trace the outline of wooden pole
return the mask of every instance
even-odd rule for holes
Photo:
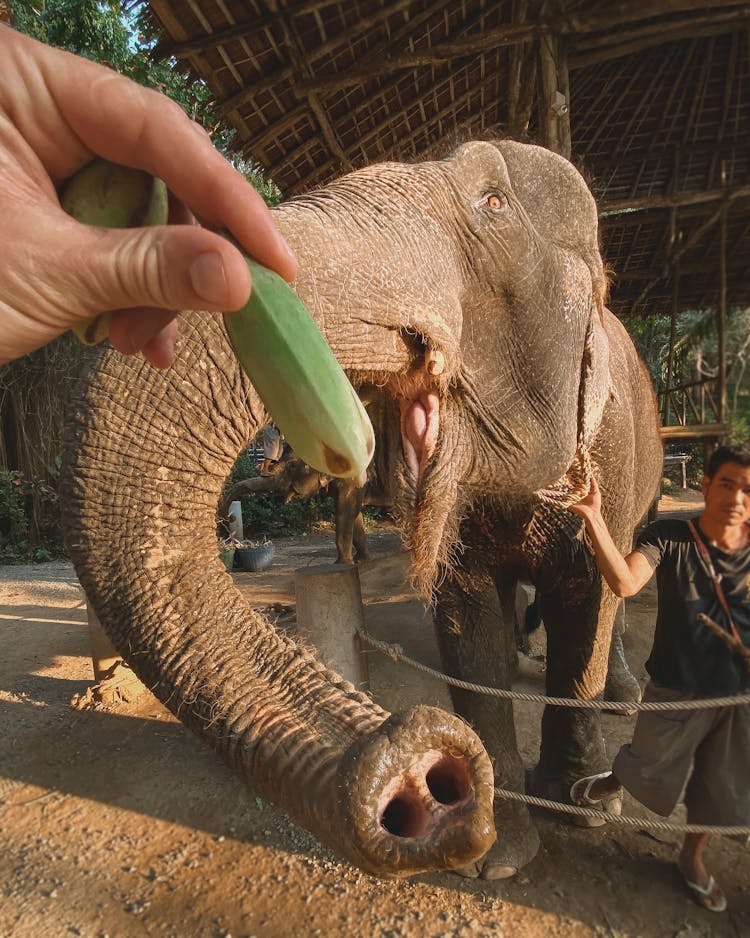
[[[328,667],[336,671],[362,691],[369,691],[369,677],[366,657],[356,631],[365,624],[358,567],[354,564],[329,564],[301,568],[295,571],[295,587],[297,606],[297,623],[300,636],[315,646],[319,657]]]
[[[521,85],[521,77],[524,48],[524,44],[520,42],[513,45],[510,51],[508,76],[507,111],[507,123],[511,135],[516,135],[518,131],[518,113]],[[526,13],[526,0],[514,0],[512,15],[514,23],[524,21]]]
[[[718,407],[717,422],[721,424],[725,423],[727,404],[726,377],[726,303],[727,281],[726,258],[727,223],[727,207],[726,202],[722,209],[720,228],[720,243],[719,300],[717,312],[718,373]]]
[[[558,121],[560,145],[560,154],[570,160],[572,149],[570,115],[570,90],[569,73],[567,61],[567,40],[561,37],[558,40],[558,81],[559,93],[563,96],[565,103],[565,110],[558,115]]]
[[[540,82],[540,92],[538,105],[540,129],[542,134],[542,142],[547,148],[556,152],[560,152],[560,145],[557,115],[553,109],[555,102],[555,96],[558,91],[556,55],[556,37],[550,33],[545,33],[540,37],[539,44]]]
[[[679,262],[675,262],[673,269],[673,288],[672,307],[670,323],[670,331],[667,368],[665,383],[665,397],[663,411],[662,422],[665,426],[669,424],[670,392],[671,392],[674,360],[674,349],[676,329],[676,318],[678,313],[679,301],[679,279],[680,273]]]
[[[571,151],[571,142],[569,108],[569,83],[566,54],[559,36],[550,32],[545,32],[540,36],[539,45],[540,79],[539,114],[543,143],[550,149],[569,159]]]
[[[122,656],[113,645],[104,630],[91,604],[87,602],[86,606],[90,645],[94,677],[97,682],[102,681],[117,663],[122,660]]]

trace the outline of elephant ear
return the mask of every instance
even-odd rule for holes
[[[594,303],[587,328],[582,359],[578,409],[578,446],[582,445],[588,449],[597,433],[600,425],[604,409],[611,392],[610,354],[609,343],[603,324],[598,304]]]
[[[598,212],[595,200],[583,178],[575,167],[563,157],[545,148],[509,140],[501,140],[494,143],[504,158],[512,189],[539,234],[546,239],[578,254],[589,268],[596,303],[601,314],[607,291],[607,281],[599,247]]]

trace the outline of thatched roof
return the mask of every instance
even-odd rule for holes
[[[722,229],[726,245],[726,298],[728,305],[750,305],[750,2],[680,0],[291,0],[151,0],[150,6],[165,35],[159,52],[174,56],[209,83],[220,112],[236,130],[242,151],[267,171],[286,196],[309,189],[346,170],[379,160],[424,155],[445,141],[492,134],[522,134],[570,156],[588,177],[600,203],[604,256],[615,273],[611,305],[620,315],[671,311],[678,269],[678,308],[714,306],[720,304]]]

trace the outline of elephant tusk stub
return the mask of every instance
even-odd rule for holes
[[[442,374],[445,368],[445,357],[442,351],[436,349],[428,348],[425,351],[424,361],[426,370],[430,376],[437,376]]]

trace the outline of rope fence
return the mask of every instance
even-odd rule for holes
[[[696,710],[718,707],[750,705],[750,694],[680,701],[625,702],[554,697],[483,686],[444,674],[406,655],[401,645],[380,641],[360,627],[356,633],[363,644],[384,654],[396,663],[403,664],[460,689],[508,700],[516,700],[570,708],[622,711],[631,714],[636,711]],[[706,833],[750,838],[750,826],[722,826],[683,824],[619,815],[596,809],[561,803],[497,787],[493,790],[498,797],[562,813],[599,819],[609,823],[649,830],[679,833]]]
[[[385,654],[395,662],[404,664],[457,688],[503,699],[518,700],[562,707],[597,710],[620,711],[630,714],[635,711],[697,710],[717,707],[745,705],[750,704],[750,694],[711,698],[679,701],[654,701],[644,702],[565,698],[507,690],[480,685],[447,675],[407,656],[400,645],[381,641],[373,637],[366,630],[359,628],[356,633],[365,644]]]
[[[719,826],[688,824],[681,825],[666,821],[660,821],[647,818],[630,817],[595,809],[565,804],[514,791],[496,787],[494,791],[497,796],[509,800],[568,814],[599,819],[611,823],[648,830],[688,833],[705,833],[729,836],[750,836],[750,826]]]

